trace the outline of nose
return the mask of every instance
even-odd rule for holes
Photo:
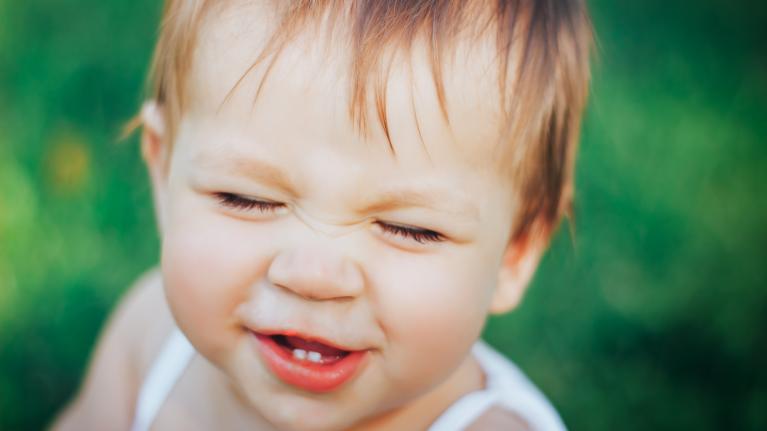
[[[270,282],[307,299],[322,301],[323,300],[351,299],[359,296],[364,288],[364,278],[358,265],[348,258],[338,255],[335,251],[314,247],[303,247],[284,250],[277,254],[270,265],[267,276]]]

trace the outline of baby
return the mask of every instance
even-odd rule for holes
[[[79,395],[53,426],[62,430],[201,430],[224,429],[275,430],[555,430],[565,428],[551,405],[512,363],[478,340],[488,314],[508,312],[518,304],[557,225],[571,204],[574,155],[588,86],[591,30],[584,4],[578,0],[295,0],[249,1],[167,0],[152,69],[153,90],[140,114],[141,148],[151,178],[162,245],[161,269],[142,278],[123,301],[104,332]]]

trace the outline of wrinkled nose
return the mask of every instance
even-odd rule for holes
[[[341,256],[330,250],[324,250],[320,247],[310,248],[305,247],[285,250],[278,253],[273,260],[268,271],[268,277],[270,282],[302,297],[313,300],[326,300],[351,299],[360,295],[364,288],[364,279],[360,269],[357,264],[348,258]]]

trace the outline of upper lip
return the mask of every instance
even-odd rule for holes
[[[300,330],[285,328],[265,328],[254,330],[256,329],[248,329],[257,334],[268,336],[278,335],[299,337],[309,341],[318,342],[337,349],[351,352],[353,351],[366,350],[366,347],[362,347],[360,343],[344,343],[330,340],[326,337],[309,334]]]

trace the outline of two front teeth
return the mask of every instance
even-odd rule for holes
[[[314,363],[320,364],[322,361],[322,354],[318,352],[312,351],[308,351],[301,349],[293,349],[293,358],[300,360],[307,360]]]

